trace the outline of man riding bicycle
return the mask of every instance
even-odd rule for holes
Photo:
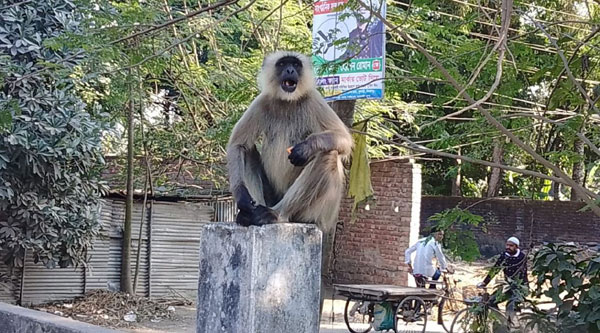
[[[442,270],[446,270],[452,274],[452,269],[448,267],[446,259],[442,251],[440,242],[443,240],[444,234],[444,230],[440,230],[433,228],[431,237],[426,237],[421,239],[405,251],[405,263],[409,266],[409,271],[415,278],[417,287],[424,288],[428,277],[437,282],[441,274],[440,270],[435,268],[434,267],[432,262],[434,257],[436,258]],[[416,251],[414,263],[414,267],[411,263],[411,254]],[[435,289],[435,284],[430,284],[430,289]]]
[[[501,270],[504,272],[505,280],[513,286],[519,288],[528,286],[527,265],[527,256],[519,249],[520,241],[515,237],[511,237],[506,241],[505,252],[501,254],[494,266],[483,281],[478,284],[477,287],[482,288],[486,287],[494,276]],[[520,295],[516,292],[516,288],[512,288],[503,294],[503,299],[508,300],[507,307],[507,312],[514,312],[518,304],[519,298]],[[490,298],[490,302],[495,308],[499,302],[494,295]]]

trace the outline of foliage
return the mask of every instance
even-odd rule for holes
[[[550,243],[539,250],[534,256],[532,273],[536,276],[534,296],[538,297],[542,295],[551,298],[556,305],[558,311],[551,317],[546,317],[546,321],[553,322],[558,331],[563,331],[577,329],[589,332],[600,332],[600,256],[597,252],[590,254],[569,245],[558,245]],[[539,317],[535,318],[540,321]]]
[[[534,277],[535,288],[531,289],[520,281],[510,279],[497,283],[493,294],[497,302],[515,301],[521,309],[528,309],[512,315],[513,325],[518,317],[522,331],[534,331],[542,333],[548,333],[571,332],[575,333],[592,332],[600,332],[600,255],[597,251],[580,249],[572,245],[558,245],[550,243],[537,250],[533,256],[533,267],[531,272]],[[474,315],[463,321],[462,325],[469,325],[471,332],[490,332],[486,329],[498,321],[485,315],[489,310],[483,302],[470,306],[469,312]],[[540,306],[548,302],[539,302],[542,296],[550,299],[554,306],[550,309]]]
[[[463,317],[458,320],[455,325],[458,329],[457,331],[473,333],[482,333],[503,332],[507,330],[506,318],[499,312],[482,303],[477,303],[470,306]]]
[[[148,147],[156,186],[171,194],[183,182],[173,181],[183,174],[192,175],[194,181],[213,180],[218,188],[226,188],[223,164],[224,147],[234,124],[257,93],[255,78],[264,54],[275,49],[291,49],[307,53],[311,48],[312,1],[288,1],[246,0],[119,43],[113,42],[123,37],[183,16],[196,9],[195,4],[180,0],[132,2],[114,2],[106,0],[77,0],[77,4],[85,14],[84,30],[62,40],[62,45],[73,45],[86,49],[90,55],[83,70],[75,73],[77,88],[91,108],[98,108],[111,113],[116,124],[124,121],[121,109],[132,92],[139,108],[144,108],[144,116],[136,121],[136,151],[141,152],[143,143]],[[581,153],[576,151],[578,132],[584,127],[588,138],[599,146],[598,118],[583,108],[582,98],[567,78],[556,79],[564,65],[546,38],[521,13],[533,13],[535,8],[547,6],[550,10],[536,12],[537,18],[547,23],[547,29],[559,38],[559,46],[570,56],[590,30],[586,24],[552,23],[575,18],[581,22],[596,23],[598,13],[593,2],[589,17],[572,1],[537,1],[516,4],[502,79],[496,92],[485,105],[504,126],[566,172],[572,173],[577,162],[584,162],[584,183],[592,190],[600,190],[600,161],[588,147]],[[477,112],[472,110],[443,121],[434,121],[467,105],[419,52],[407,46],[393,30],[387,33],[385,99],[381,101],[357,101],[356,121],[369,120],[368,153],[374,158],[409,155],[418,159],[424,156],[386,141],[403,142],[406,137],[434,149],[489,161],[497,140],[503,149],[501,163],[549,174],[548,170],[508,141]],[[498,23],[498,2],[470,0],[466,2],[402,1],[388,3],[388,20],[419,40],[462,83],[473,81],[466,91],[479,99],[489,90],[496,73],[496,53],[483,63],[492,48],[496,32],[493,25]],[[425,158],[423,172],[425,194],[449,195],[456,176],[462,179],[461,191],[466,196],[485,196],[492,169],[465,162],[458,168],[454,160]],[[570,197],[564,186],[505,171],[501,176],[499,195],[526,197],[545,200]],[[571,71],[591,89],[600,75],[590,59],[596,58],[597,48],[586,45],[572,61]],[[117,129],[104,144],[109,154],[123,154],[122,130]],[[139,122],[143,119],[146,134],[142,143]],[[136,188],[140,188],[144,178],[138,170]],[[480,74],[473,74],[481,64]]]
[[[535,17],[558,41],[558,46],[568,57],[573,56],[569,69],[594,98],[600,72],[590,59],[597,58],[598,49],[594,47],[600,37],[590,34],[598,19],[597,3],[589,3],[589,11],[578,1],[536,1],[514,4],[508,44],[508,52],[503,67],[503,74],[498,87],[484,105],[510,131],[568,174],[575,174],[578,163],[583,163],[584,175],[578,182],[597,189],[600,184],[596,170],[600,162],[595,153],[587,147],[578,152],[581,143],[577,133],[584,133],[595,145],[599,145],[599,118],[563,72],[564,63],[546,37],[526,15]],[[478,112],[472,109],[439,122],[440,116],[448,116],[468,105],[447,82],[440,80],[442,76],[420,52],[411,47],[395,33],[390,31],[387,36],[386,71],[386,99],[398,99],[421,107],[409,121],[393,121],[396,111],[383,106],[384,127],[433,149],[489,161],[497,141],[503,149],[501,164],[525,168],[549,174],[548,170],[509,141]],[[490,52],[497,38],[501,3],[492,1],[452,1],[441,4],[435,1],[397,1],[388,6],[388,20],[400,30],[407,32],[436,57],[456,80],[467,87],[467,92],[476,99],[482,98],[490,89],[495,79],[498,54]],[[527,197],[544,200],[570,197],[560,184],[549,184],[531,177],[503,172],[499,195]],[[451,184],[458,175],[454,161],[425,160],[423,169],[424,189],[426,194],[447,195],[451,194]],[[486,193],[492,168],[464,162],[461,167],[462,193],[467,196],[482,196]]]
[[[443,242],[445,247],[449,250],[451,254],[468,262],[472,262],[481,256],[478,245],[475,239],[472,229],[474,227],[479,227],[485,232],[485,222],[483,217],[472,213],[465,209],[456,207],[448,209],[430,216],[428,220],[434,223],[433,225],[436,229],[444,231],[444,238]]]
[[[99,180],[100,168],[103,162],[100,140],[102,123],[85,111],[85,105],[74,93],[74,83],[66,74],[73,70],[82,58],[81,50],[54,47],[53,40],[67,31],[78,31],[79,18],[72,2],[61,0],[36,1],[9,1],[9,6],[2,8],[0,18],[0,66],[3,70],[2,88],[0,92],[0,111],[10,113],[10,123],[5,125],[0,138],[0,251],[9,265],[21,265],[26,251],[31,254],[36,262],[41,261],[50,268],[57,264],[64,267],[81,261],[98,229],[98,199],[104,187]]]
[[[123,37],[183,16],[197,9],[194,4],[179,0],[135,2],[117,2],[102,0],[77,0],[86,16],[83,31],[64,38],[63,43],[79,45],[90,53],[81,76],[80,88],[89,100],[111,114],[117,126],[104,145],[108,154],[122,155],[124,143],[122,126],[126,118],[122,110],[129,97],[133,96],[143,116],[136,117],[135,153],[145,155],[143,146],[147,146],[155,188],[164,194],[197,194],[199,190],[195,184],[210,180],[219,189],[227,188],[223,163],[224,149],[234,124],[258,93],[256,78],[264,54],[277,49],[290,49],[307,53],[310,49],[310,31],[307,26],[312,13],[305,2],[291,1],[244,0],[223,8],[196,16],[152,33],[118,43],[113,42]],[[144,171],[136,168],[136,189],[142,188]],[[140,121],[145,129],[142,141]],[[198,1],[197,6],[204,6],[207,1]]]

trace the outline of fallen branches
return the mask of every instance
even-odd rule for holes
[[[57,302],[41,305],[34,307],[38,310],[66,317],[70,317],[76,320],[104,326],[121,327],[131,326],[130,322],[139,322],[147,320],[158,321],[173,317],[174,308],[169,308],[169,304],[159,302],[142,297],[129,295],[122,293],[115,293],[105,290],[93,290],[85,296],[71,301]]]

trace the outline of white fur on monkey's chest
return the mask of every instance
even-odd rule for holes
[[[269,175],[269,180],[276,191],[280,195],[286,192],[300,173],[303,168],[294,166],[288,159],[289,153],[286,149],[304,141],[309,135],[319,131],[314,124],[308,124],[299,120],[289,115],[283,119],[272,119],[266,118],[266,123],[261,150],[261,157],[266,174]]]

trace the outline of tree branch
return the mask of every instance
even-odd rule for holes
[[[185,43],[195,37],[198,33],[193,33],[193,34],[173,43],[165,48],[145,58],[134,64],[111,71],[110,73],[124,71],[122,70],[130,69],[134,68],[162,55],[168,51]],[[207,25],[200,28],[202,30],[210,28],[211,26],[215,26],[223,22],[228,19],[232,16],[238,13],[247,9],[258,0],[253,0],[243,7],[238,9],[213,23]]]
[[[600,156],[600,149],[583,134],[581,133],[577,133],[577,136],[584,142],[588,145],[591,150],[599,156]]]
[[[565,182],[579,193],[590,206],[596,215],[600,216],[600,208],[591,197],[598,197],[577,183],[558,167],[548,161],[540,155],[531,147],[522,141],[512,133],[490,114],[491,113],[480,105],[476,107],[482,115],[495,127],[512,141],[516,145],[533,157],[534,159],[545,167],[551,170]],[[412,39],[407,33],[401,30],[396,31],[406,41],[411,44],[429,60],[442,74],[456,90],[461,91],[463,87],[444,67],[441,63],[419,44]],[[373,14],[381,20],[388,27],[395,29],[396,27],[378,13],[373,11]],[[463,98],[470,103],[477,103],[467,92],[463,92]],[[360,5],[366,9],[372,11],[362,0],[357,0]],[[509,7],[503,3],[503,9]],[[504,0],[511,4],[512,0]]]
[[[466,156],[443,152],[422,146],[415,143],[403,136],[399,135],[400,139],[408,143],[407,144],[403,144],[365,132],[353,129],[351,129],[351,132],[368,136],[388,144],[419,152],[453,159],[466,161],[467,162],[501,169],[515,172],[521,174],[554,181],[566,185],[571,186],[564,180],[557,177],[548,175],[538,172],[506,165],[473,158]],[[586,189],[586,194],[598,197],[596,194]],[[406,158],[405,156],[400,158]]]
[[[540,29],[546,36],[557,51],[557,53],[563,62],[564,70],[569,78],[579,91],[582,96],[590,106],[596,113],[600,113],[600,112],[596,107],[594,102],[591,98],[587,93],[581,84],[577,81],[569,67],[570,61],[565,57],[564,53],[560,48],[557,43],[556,39],[551,36],[539,22],[530,17],[525,13],[521,13],[534,23],[534,25]],[[600,28],[600,27],[596,27],[589,36],[592,36],[596,34]]]
[[[480,99],[468,106],[458,111],[441,117],[431,122],[425,124],[420,128],[422,129],[428,126],[444,120],[448,118],[457,116],[465,112],[481,105],[487,101],[492,95],[499,85],[502,77],[503,68],[502,63],[504,59],[506,48],[507,37],[510,24],[510,18],[512,11],[512,0],[503,0],[503,9],[501,15],[501,28],[499,32],[498,40],[494,47],[487,58],[491,58],[491,55],[498,49],[497,72],[494,81],[488,92]],[[468,85],[460,89],[458,97],[466,92]],[[488,59],[486,59],[480,66],[481,68],[477,68],[477,72],[487,63]]]
[[[280,2],[279,6],[278,6],[273,9],[258,22],[253,29],[253,30],[250,35],[254,35],[262,24],[272,15],[278,10],[282,8],[289,0],[284,0]],[[241,50],[243,51],[247,45],[248,42],[244,42],[241,46]]]
[[[145,30],[135,33],[129,35],[114,41],[109,44],[115,44],[134,38],[156,31],[160,30],[164,28],[183,21],[198,15],[205,12],[227,6],[237,2],[239,0],[223,0],[225,1],[218,2],[199,9],[195,11],[189,13],[183,16],[169,21],[159,25],[154,26]]]

